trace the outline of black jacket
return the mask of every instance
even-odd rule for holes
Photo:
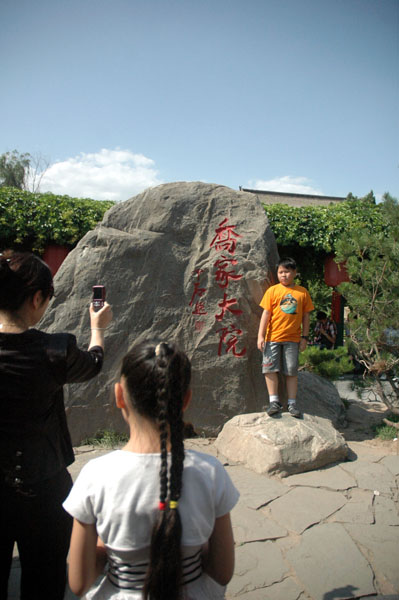
[[[75,335],[67,334],[49,334],[31,329],[19,334],[0,333],[0,485],[6,484],[17,488],[36,484],[54,475],[74,461],[74,456],[69,432],[67,426],[63,395],[63,384],[81,382],[92,378],[101,370],[103,359],[103,350],[99,347],[94,347],[89,351],[82,351],[77,347]]]

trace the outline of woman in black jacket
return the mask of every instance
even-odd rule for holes
[[[75,335],[67,334],[48,334],[32,328],[40,321],[54,292],[51,272],[46,264],[33,254],[27,253],[0,254],[0,600],[6,599],[14,543],[17,542],[22,571],[21,582],[21,600],[62,600],[65,592],[66,578],[66,564],[72,520],[62,507],[62,503],[68,494],[72,484],[67,468],[75,459],[66,420],[63,396],[63,384],[85,381],[100,373],[103,361],[104,331],[112,318],[111,307],[107,304],[97,313],[90,305],[91,338],[88,351],[81,350],[77,347]]]

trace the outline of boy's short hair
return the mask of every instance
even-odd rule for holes
[[[297,269],[296,261],[293,258],[288,257],[282,258],[281,258],[277,264],[277,270],[280,266],[290,270],[296,271]]]
[[[323,311],[318,311],[316,317],[317,320],[323,320],[327,318],[327,314]]]

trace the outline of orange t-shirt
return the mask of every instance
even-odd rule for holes
[[[302,320],[304,313],[312,311],[314,308],[311,298],[307,290],[303,287],[297,285],[289,286],[284,286],[280,283],[268,288],[260,303],[261,307],[271,312],[265,339],[267,341],[282,342],[287,341],[296,342],[300,342]]]

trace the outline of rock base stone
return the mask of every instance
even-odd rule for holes
[[[240,463],[260,474],[278,475],[283,477],[297,473],[313,470],[335,462],[345,460],[348,454],[348,448],[342,435],[333,427],[328,419],[305,414],[302,419],[295,419],[286,412],[272,418],[263,412],[239,415],[226,422],[215,443],[218,451],[230,461]]]

